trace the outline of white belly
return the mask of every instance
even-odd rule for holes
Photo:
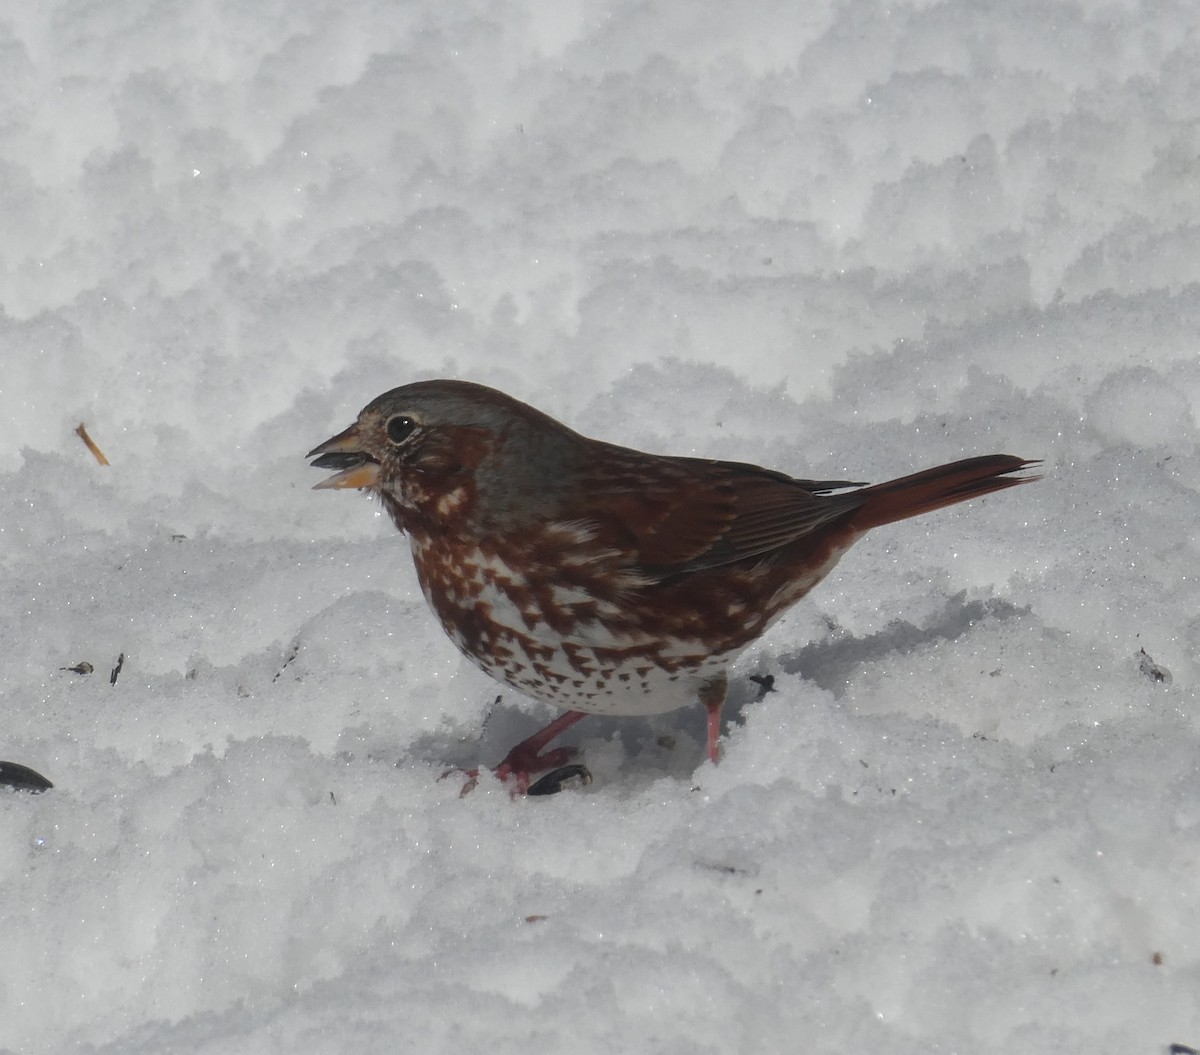
[[[669,645],[637,632],[627,610],[572,589],[555,587],[549,601],[557,614],[588,612],[587,616],[572,614],[569,630],[553,629],[520,575],[494,557],[458,561],[453,580],[439,579],[436,593],[430,587],[429,577],[438,571],[419,542],[413,539],[413,551],[424,593],[452,642],[485,672],[527,695],[566,709],[608,715],[653,715],[697,703],[701,685],[722,673],[739,650],[712,655],[699,640],[672,641]]]
[[[669,668],[647,660],[612,668],[596,667],[594,672],[584,675],[568,660],[565,652],[558,651],[535,666],[526,664],[524,655],[499,666],[462,649],[481,669],[525,694],[551,703],[562,708],[596,714],[642,716],[658,714],[698,704],[701,686],[724,672],[733,655],[689,658],[687,666]],[[572,649],[572,659],[577,662],[595,656],[586,649]]]

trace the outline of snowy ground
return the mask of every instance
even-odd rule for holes
[[[751,1052],[1123,1055],[1200,1042],[1200,580],[1197,576],[1200,473],[1200,37],[1193,2],[644,3],[579,0],[389,4],[374,0],[9,0],[0,14],[0,758],[34,767],[57,785],[42,796],[0,789],[0,1049],[22,1053]],[[592,719],[571,730],[597,780],[551,799],[514,801],[492,780],[463,800],[445,766],[492,761],[552,713],[493,685],[461,659],[425,609],[404,543],[369,501],[320,491],[303,455],[387,387],[439,375],[492,383],[593,435],[649,449],[755,461],[803,476],[884,479],[968,454],[1006,452],[1046,461],[1044,482],[877,532],[739,664],[722,765],[703,763],[700,708],[649,721]],[[112,463],[101,468],[72,431],[82,420]],[[1143,647],[1173,678],[1158,683],[1138,661]]]

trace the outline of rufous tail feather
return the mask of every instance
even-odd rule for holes
[[[1040,476],[1012,476],[1041,463],[1007,455],[994,455],[967,459],[943,465],[907,476],[867,487],[857,494],[867,499],[847,520],[847,525],[858,531],[865,531],[875,527],[916,516],[953,504],[1040,479]]]

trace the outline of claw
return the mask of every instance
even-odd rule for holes
[[[591,783],[591,776],[586,767],[579,764],[568,764],[579,751],[574,747],[559,747],[549,750],[543,750],[553,738],[586,716],[583,712],[567,711],[541,730],[514,746],[493,772],[499,780],[509,785],[513,797],[524,794],[544,795],[559,792],[566,780],[579,777],[585,785]],[[459,796],[466,796],[477,787],[480,770],[452,768],[442,773],[438,780],[444,779],[452,773],[460,773],[468,778]],[[532,782],[532,776],[552,770],[536,782]]]
[[[457,767],[453,767],[443,771],[436,780],[440,782],[454,775],[460,775],[467,778],[459,793],[460,798],[464,797],[473,791],[478,785],[480,772],[478,768],[472,769],[465,769]]]

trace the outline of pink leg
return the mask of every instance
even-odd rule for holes
[[[707,756],[715,765],[719,759],[719,741],[721,729],[721,715],[728,688],[727,678],[722,674],[708,682],[700,691],[700,699],[707,711]]]
[[[715,765],[719,759],[719,748],[718,743],[720,735],[722,704],[712,705],[706,704],[707,714],[707,751],[708,757]]]
[[[530,776],[565,765],[578,751],[573,747],[560,747],[543,753],[543,749],[557,736],[587,716],[586,712],[566,711],[542,729],[514,746],[493,772],[502,781],[514,780],[514,793],[523,794],[529,789]]]

